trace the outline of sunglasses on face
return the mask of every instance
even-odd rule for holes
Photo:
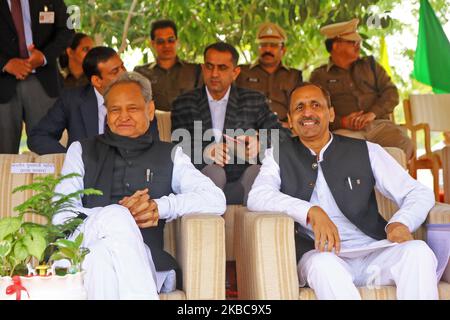
[[[356,47],[357,45],[358,47],[361,43],[361,41],[348,40],[342,39],[338,39],[337,42],[340,42],[349,44]]]
[[[166,39],[161,38],[157,38],[155,39],[155,43],[158,45],[162,45],[166,43],[171,44],[173,44],[178,40],[174,37],[170,37]]]

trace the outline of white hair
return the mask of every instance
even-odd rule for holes
[[[146,78],[140,74],[136,72],[125,72],[110,84],[109,84],[105,90],[104,95],[105,101],[108,95],[113,87],[120,84],[127,83],[135,83],[140,87],[142,95],[146,104],[152,101],[152,90],[150,81]]]

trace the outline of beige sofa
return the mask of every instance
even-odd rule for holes
[[[242,208],[235,214],[235,252],[237,264],[237,275],[239,294],[239,299],[275,299],[308,300],[316,298],[313,290],[309,288],[299,288],[298,281],[294,234],[294,220],[287,215],[279,213],[267,213],[249,212],[246,208]],[[396,299],[396,288],[392,286],[385,286],[377,289],[359,288],[363,299]],[[450,206],[438,203],[430,212],[426,223],[450,223]],[[387,220],[397,209],[395,204],[377,193],[378,208]],[[442,281],[439,285],[440,299],[450,299],[450,284]],[[405,158],[403,152],[394,148],[386,148],[401,164],[405,165]],[[414,235],[416,239],[425,239],[425,229],[423,225]]]
[[[169,294],[161,294],[160,298],[164,300],[193,299],[191,300],[208,299],[225,299],[225,231],[224,220],[221,216],[200,214],[192,214],[167,224],[165,230],[165,247],[167,251],[177,258],[183,273],[183,290],[173,292]],[[55,173],[60,171],[66,154],[58,154],[42,156],[31,154],[24,155],[0,155],[0,217],[14,215],[13,208],[27,199],[32,194],[23,192],[12,194],[12,190],[18,186],[31,183],[33,179],[33,174],[11,174],[11,163],[55,163]],[[37,223],[41,222],[35,218],[30,220]]]
[[[449,203],[450,203],[450,146],[447,146],[442,149],[442,155],[443,175],[443,179],[444,179],[443,183],[444,191],[444,202]]]

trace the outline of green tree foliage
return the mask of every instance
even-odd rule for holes
[[[66,0],[67,6],[74,5],[80,7],[81,30],[95,36],[96,40],[119,48],[125,31],[127,46],[144,49],[148,48],[150,21],[163,18],[175,20],[179,28],[179,36],[181,44],[179,52],[182,58],[195,61],[201,61],[203,48],[214,41],[223,40],[235,45],[241,52],[251,53],[251,57],[244,55],[248,63],[255,58],[256,44],[254,40],[257,28],[262,22],[269,21],[277,23],[288,32],[286,64],[310,72],[315,67],[325,62],[328,55],[323,45],[324,40],[318,31],[322,25],[348,20],[357,16],[361,21],[360,31],[366,39],[394,33],[405,26],[389,18],[388,12],[405,2],[418,0],[241,0],[97,0]],[[450,6],[447,0],[431,0],[432,6],[439,9],[438,14],[444,22]],[[373,5],[380,14],[380,25],[374,28],[367,25],[374,13]],[[369,42],[365,41],[364,50],[370,54],[375,53]],[[124,24],[130,16],[130,26],[124,31]],[[404,52],[408,59],[412,58],[412,52]]]
[[[204,47],[213,42],[223,40],[235,45],[242,51],[256,52],[255,36],[257,28],[262,22],[269,21],[277,23],[287,31],[289,52],[286,57],[286,63],[304,69],[314,65],[326,55],[323,46],[323,39],[318,31],[320,25],[348,20],[354,17],[360,17],[363,26],[370,16],[369,6],[378,4],[387,10],[391,7],[391,2],[376,0],[274,0],[212,0],[208,1],[198,0],[145,0],[138,1],[133,13],[127,36],[129,46],[144,48],[148,47],[149,27],[151,21],[162,18],[170,18],[177,22],[179,29],[179,37],[181,42],[180,55],[189,60],[200,60]],[[125,23],[133,0],[102,1],[66,0],[67,5],[76,5],[80,7],[81,21],[81,30],[94,35],[99,35],[106,44],[113,45],[113,35],[120,43]]]

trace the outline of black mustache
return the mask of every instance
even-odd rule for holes
[[[316,117],[304,117],[302,118],[297,122],[301,124],[302,122],[307,121],[314,121],[318,123],[320,123],[320,119]]]
[[[265,52],[262,56],[262,57],[269,56],[274,57],[274,55],[269,52]]]

